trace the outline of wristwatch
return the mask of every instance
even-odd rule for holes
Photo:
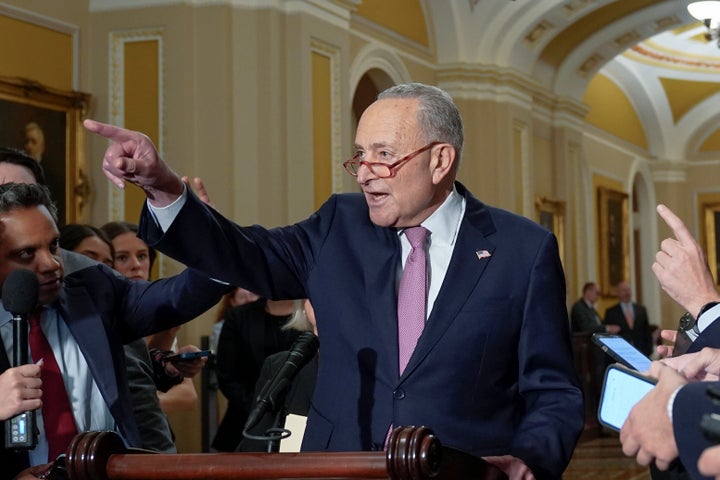
[[[679,318],[679,330],[686,332],[691,330],[696,334],[700,334],[696,319],[688,312],[686,312]]]

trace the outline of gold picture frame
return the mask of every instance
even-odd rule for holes
[[[537,196],[535,200],[535,206],[538,223],[554,233],[557,239],[560,259],[564,262],[564,233],[565,201],[549,199],[543,196]]]
[[[705,233],[705,242],[707,258],[710,269],[716,284],[720,287],[720,281],[718,278],[718,273],[720,269],[720,202],[703,204],[703,230]]]
[[[58,208],[58,223],[62,225],[68,223],[82,223],[86,217],[90,191],[84,152],[84,129],[80,123],[89,109],[90,95],[82,92],[56,90],[27,79],[0,76],[0,145],[22,149],[38,160],[43,167],[46,183]]]
[[[618,191],[603,187],[597,187],[599,237],[600,285],[601,293],[605,296],[617,296],[616,287],[620,282],[629,280],[630,274],[629,243],[629,231],[628,194]]]

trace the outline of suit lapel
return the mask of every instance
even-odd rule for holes
[[[373,251],[368,252],[364,275],[366,302],[370,309],[371,319],[380,335],[389,358],[393,360],[394,372],[398,372],[399,367],[398,362],[397,302],[395,288],[396,271],[400,262],[400,243],[397,233],[394,229],[382,228],[375,228],[379,242],[369,242]]]
[[[85,358],[93,378],[96,383],[108,406],[116,405],[119,396],[112,352],[102,319],[98,311],[94,309],[94,303],[83,286],[70,286],[66,281],[66,287],[62,290],[58,305],[61,316],[67,325]]]
[[[491,261],[496,247],[487,237],[496,230],[489,212],[484,205],[459,187],[458,191],[465,196],[467,202],[465,212],[447,272],[430,316],[411,359],[403,374],[403,379],[413,371],[430,352],[450,326],[475,289],[482,275]]]

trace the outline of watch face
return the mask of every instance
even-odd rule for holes
[[[679,329],[685,331],[691,330],[695,324],[695,320],[690,313],[686,312],[686,313],[682,315],[679,321]]]

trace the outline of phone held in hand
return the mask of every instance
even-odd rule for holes
[[[606,370],[598,412],[598,418],[601,424],[615,431],[619,431],[626,420],[631,410],[655,385],[655,380],[629,368],[616,364],[609,366]]]
[[[593,340],[603,351],[609,355],[616,361],[630,368],[640,371],[645,371],[649,370],[652,360],[619,335],[612,334],[594,333]]]
[[[178,353],[174,353],[170,355],[165,356],[162,360],[169,361],[186,361],[193,360],[212,355],[212,350],[201,350],[199,351],[186,352]]]

